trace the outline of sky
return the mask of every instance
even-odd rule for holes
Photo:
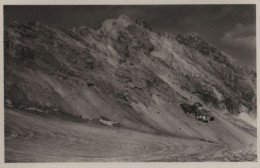
[[[217,48],[221,49],[222,51],[243,62],[255,69],[256,65],[256,5],[122,5],[109,5],[63,6],[35,6],[31,5],[13,6],[7,5],[9,6],[4,6],[4,24],[7,25],[14,21],[21,21],[25,22],[34,21],[39,21],[46,24],[53,25],[60,25],[69,28],[77,27],[84,25],[95,29],[99,29],[103,21],[110,18],[115,18],[123,14],[127,15],[130,17],[143,19],[150,23],[155,28],[159,30],[174,34],[183,33],[195,32],[201,36],[206,41]]]

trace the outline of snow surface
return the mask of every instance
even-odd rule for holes
[[[239,114],[238,118],[242,120],[255,127],[257,127],[257,121],[248,115],[247,113],[243,112]]]

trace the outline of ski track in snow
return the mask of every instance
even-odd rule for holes
[[[99,161],[165,161],[169,162],[176,161],[256,161],[256,155],[247,148],[236,148],[223,143],[213,143],[196,139],[192,139],[169,136],[161,136],[129,130],[122,128],[98,127],[91,125],[66,121],[54,118],[50,119],[33,114],[28,113],[6,108],[5,111],[5,154],[6,162],[76,162]]]

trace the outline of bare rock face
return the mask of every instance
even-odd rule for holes
[[[195,48],[203,54],[205,55],[209,55],[210,54],[211,46],[203,40],[200,37],[197,33],[190,33],[185,35],[181,34],[178,34],[177,38],[175,39],[179,42],[189,47],[194,48]]]
[[[202,65],[210,74],[219,79],[222,83],[222,89],[225,87],[231,91],[229,95],[224,94],[225,96],[221,103],[212,99],[211,102],[216,105],[222,103],[224,103],[228,110],[232,113],[236,114],[240,113],[239,108],[241,104],[244,104],[248,109],[252,109],[254,106],[255,90],[256,82],[255,84],[256,74],[254,70],[239,63],[234,60],[229,56],[217,49],[212,46],[203,40],[201,38],[198,34],[194,33],[190,33],[185,35],[179,34],[176,39],[179,43],[183,44],[189,48],[193,49],[198,51],[209,58],[207,63],[210,65],[210,69],[207,64]],[[206,91],[202,91],[202,93],[206,99],[211,99],[213,94],[208,90]]]
[[[5,48],[4,70],[5,80],[5,99],[11,100],[16,107],[33,105],[39,109],[47,109],[50,113],[57,109],[62,112],[87,118],[97,118],[104,116],[127,127],[136,128],[140,125],[150,125],[149,117],[155,115],[154,106],[160,107],[164,104],[175,104],[197,100],[220,110],[226,109],[233,114],[239,114],[242,106],[247,112],[256,114],[256,72],[250,68],[239,63],[226,54],[215,48],[203,40],[195,32],[184,35],[180,34],[174,39],[174,35],[162,34],[155,30],[146,22],[124,16],[118,18],[106,20],[99,30],[93,30],[84,26],[72,30],[68,30],[59,26],[44,25],[38,22],[24,23],[16,22],[6,27],[4,40]],[[168,129],[160,127],[156,129]]]
[[[151,31],[153,30],[152,26],[146,21],[144,20],[140,20],[136,18],[135,19],[135,23],[142,27],[143,27],[148,30]]]

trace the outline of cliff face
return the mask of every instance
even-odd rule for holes
[[[217,90],[222,95],[222,101],[213,101],[217,108],[224,105],[227,110],[232,113],[235,114],[242,112],[240,109],[245,106],[248,112],[253,112],[252,109],[255,108],[256,96],[255,97],[256,89],[256,72],[248,66],[242,65],[233,59],[229,56],[217,49],[213,47],[209,44],[201,39],[196,33],[185,34],[187,35],[178,34],[177,41],[186,46],[192,50],[196,50],[207,60],[206,64],[202,62],[196,62],[214,78],[219,81],[218,85],[208,82],[209,85],[213,86],[213,89]]]
[[[4,67],[4,78],[5,100],[17,108],[26,108],[33,107],[48,113],[67,113],[87,119],[94,119],[103,116],[118,122],[124,126],[135,129],[148,130],[152,127],[167,132],[175,132],[171,127],[183,125],[187,130],[176,134],[197,136],[196,129],[188,125],[191,121],[187,119],[179,107],[179,103],[184,102],[192,103],[199,100],[208,108],[219,112],[226,111],[236,115],[242,112],[246,112],[252,116],[256,117],[256,72],[252,69],[239,63],[226,54],[207,43],[195,33],[175,36],[154,30],[149,24],[143,21],[133,20],[124,15],[118,18],[106,20],[99,30],[93,30],[84,26],[71,30],[56,26],[44,25],[38,22],[25,23],[15,22],[5,28],[4,41],[5,46]],[[159,112],[166,116],[158,116]],[[160,124],[167,119],[166,124]]]

